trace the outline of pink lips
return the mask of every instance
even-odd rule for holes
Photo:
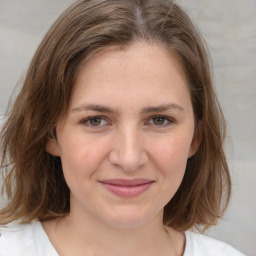
[[[110,179],[106,180],[103,180],[99,182],[108,190],[114,194],[121,197],[126,197],[126,198],[138,196],[139,195],[148,189],[154,182],[153,180],[145,179],[135,179],[131,180],[119,179]]]

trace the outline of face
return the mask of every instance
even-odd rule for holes
[[[81,70],[76,81],[67,116],[64,120],[60,121],[57,127],[57,140],[48,142],[47,151],[52,154],[61,158],[64,175],[71,192],[71,209],[70,214],[86,215],[113,226],[120,227],[135,227],[162,215],[164,207],[174,195],[179,187],[184,175],[187,159],[195,153],[197,146],[197,140],[194,134],[194,118],[190,95],[185,76],[176,58],[159,46],[150,46],[144,43],[136,43],[124,49],[118,48],[102,51],[90,59]]]

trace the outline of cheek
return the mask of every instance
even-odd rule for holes
[[[190,139],[185,138],[182,136],[178,137],[174,137],[170,139],[166,139],[165,141],[161,141],[157,143],[154,143],[154,147],[152,148],[151,155],[155,157],[153,157],[155,163],[164,176],[172,176],[172,178],[176,179],[176,176],[179,180],[184,174],[188,158],[188,154],[190,147]]]
[[[107,155],[107,147],[106,143],[100,143],[100,145],[94,141],[86,140],[80,140],[81,141],[75,140],[70,140],[68,144],[62,145],[61,150],[61,158],[64,175],[67,181],[67,183],[75,181],[79,182],[83,180],[83,176],[87,180],[91,178]]]

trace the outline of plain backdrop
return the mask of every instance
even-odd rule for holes
[[[227,153],[232,176],[233,190],[232,198],[228,212],[220,223],[207,232],[208,235],[229,243],[249,256],[256,256],[256,144],[256,20],[256,0],[177,0],[176,2],[182,4],[190,14],[203,34],[209,46],[214,66],[214,76],[216,89],[228,123],[229,141],[227,145]],[[14,88],[24,73],[41,39],[51,24],[66,7],[74,1],[70,0],[0,0],[0,115],[4,114],[10,97]]]

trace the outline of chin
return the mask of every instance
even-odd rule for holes
[[[154,218],[154,216],[142,214],[143,213],[138,210],[137,211],[131,212],[132,211],[121,212],[112,216],[107,221],[109,224],[110,225],[117,228],[129,229],[133,228],[137,228],[144,225],[144,224],[148,222],[152,219]],[[105,216],[104,216],[105,218],[107,217]]]

